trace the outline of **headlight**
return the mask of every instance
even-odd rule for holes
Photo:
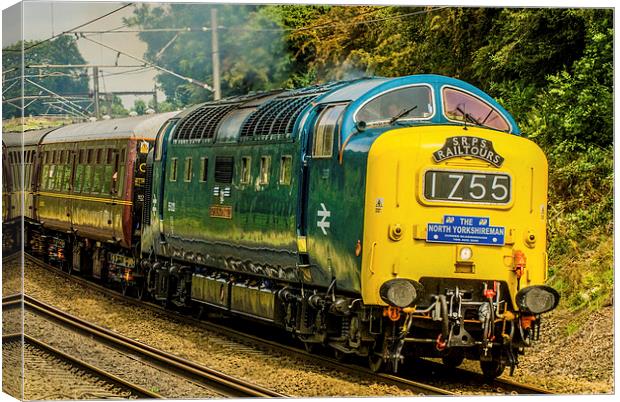
[[[516,294],[516,301],[520,311],[536,314],[541,314],[553,310],[558,304],[560,297],[559,293],[554,289],[548,286],[540,285],[523,288]]]
[[[463,247],[462,249],[461,247],[459,254],[460,260],[465,261],[467,261],[471,259],[473,254],[472,249],[469,247]]]
[[[422,285],[412,280],[404,279],[394,279],[384,283],[380,289],[380,296],[383,301],[394,306],[403,308],[412,305],[417,299],[422,288]]]

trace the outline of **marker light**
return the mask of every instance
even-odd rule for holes
[[[473,252],[471,248],[469,247],[463,247],[462,249],[461,247],[459,254],[460,260],[465,261],[467,261],[471,259],[473,254]]]

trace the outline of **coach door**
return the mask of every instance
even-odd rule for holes
[[[333,247],[336,226],[344,223],[338,221],[338,205],[341,204],[338,191],[333,190],[338,187],[337,166],[337,134],[341,115],[346,106],[342,104],[326,105],[319,113],[314,124],[310,125],[306,155],[306,163],[304,175],[305,181],[305,193],[303,197],[306,208],[304,212],[307,258],[310,272],[304,272],[306,279],[328,285],[334,275],[332,269],[334,253]]]

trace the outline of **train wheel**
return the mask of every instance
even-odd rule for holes
[[[444,365],[455,368],[459,366],[463,363],[464,359],[464,354],[462,350],[455,349],[451,348],[442,358],[442,361]]]
[[[317,344],[315,343],[307,342],[303,342],[304,346],[305,349],[308,353],[313,354],[317,351]]]
[[[384,361],[383,357],[379,356],[373,352],[371,351],[369,354],[368,359],[368,363],[370,370],[374,372],[378,372],[382,371],[385,365],[385,361]]]
[[[340,362],[345,362],[347,361],[349,356],[348,354],[343,352],[340,350],[334,348],[333,350],[334,358]]]
[[[480,361],[480,367],[483,373],[484,377],[488,380],[492,380],[500,376],[503,372],[505,368],[505,364],[501,362],[496,360],[490,361]]]
[[[141,301],[145,300],[147,298],[148,294],[146,290],[146,284],[143,282],[142,282],[135,287],[136,291],[136,298]]]

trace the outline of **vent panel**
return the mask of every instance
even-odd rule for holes
[[[218,183],[232,183],[234,167],[234,157],[216,156],[215,167],[215,181]]]
[[[233,104],[215,105],[206,105],[197,109],[184,118],[179,124],[173,135],[173,140],[190,140],[213,139],[219,124],[228,113],[239,105],[237,102]]]
[[[288,135],[292,134],[293,128],[297,119],[305,107],[319,95],[312,95],[282,98],[277,98],[269,101],[259,107],[245,122],[241,130],[241,137],[247,137],[271,135]]]

